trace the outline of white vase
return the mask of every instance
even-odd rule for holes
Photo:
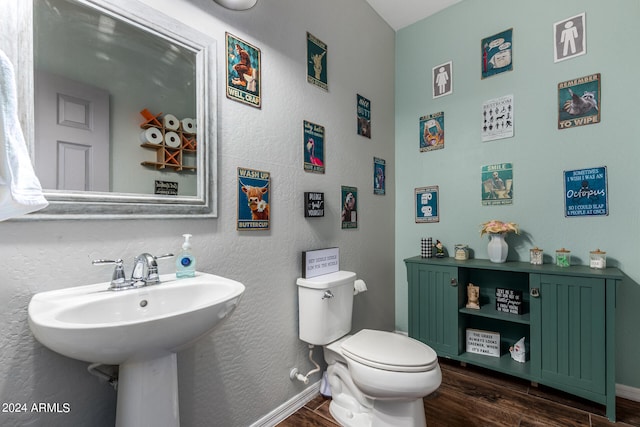
[[[498,263],[504,263],[506,260],[508,252],[508,245],[505,239],[505,233],[501,233],[499,234],[489,234],[490,238],[487,249],[489,258],[491,262]]]

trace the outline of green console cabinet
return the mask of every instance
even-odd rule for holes
[[[614,268],[598,270],[584,266],[560,267],[551,264],[537,265],[521,262],[493,263],[487,260],[475,259],[460,261],[450,258],[428,258],[414,257],[406,259],[409,299],[409,335],[431,346],[440,356],[502,372],[555,388],[604,405],[609,419],[615,422],[615,305],[616,287],[623,277],[622,271]],[[493,345],[491,354],[483,354],[467,335],[470,330],[473,337],[483,333]],[[525,338],[526,358],[524,363],[514,361],[509,350],[520,338]],[[466,308],[468,284],[479,287],[480,308]],[[503,296],[509,293],[508,304]]]

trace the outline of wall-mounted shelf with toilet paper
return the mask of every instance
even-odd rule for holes
[[[156,150],[156,161],[142,161],[141,165],[158,169],[170,168],[176,171],[195,171],[197,148],[196,125],[194,119],[186,119],[178,120],[174,115],[160,113],[156,115],[150,113],[146,108],[140,112],[145,120],[141,125],[142,131],[140,139],[142,147]]]
[[[407,267],[409,336],[424,342],[435,350],[439,356],[501,372],[571,393],[606,406],[607,418],[615,421],[615,308],[616,288],[625,276],[616,268],[597,270],[584,266],[558,267],[553,264],[533,265],[527,262],[492,263],[488,260],[474,259],[459,261],[452,258],[424,258],[417,256],[404,260]],[[467,352],[465,337],[466,329],[478,329],[500,333],[500,358]],[[522,294],[522,314],[501,313],[496,307],[496,289],[511,289]],[[509,350],[521,337],[525,337],[526,360],[523,364],[511,358]],[[466,309],[468,283],[479,286],[480,309]]]

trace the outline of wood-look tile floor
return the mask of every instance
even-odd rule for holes
[[[426,419],[429,427],[514,426],[525,427],[574,426],[604,427],[609,426],[624,427],[635,426],[640,427],[640,403],[617,397],[617,423],[612,423],[606,418],[604,406],[543,386],[533,387],[530,382],[484,369],[471,366],[461,367],[458,362],[441,359],[440,364],[443,376],[442,383],[437,391],[424,399]],[[280,423],[277,427],[334,427],[339,426],[329,413],[330,400],[319,395],[298,411]]]

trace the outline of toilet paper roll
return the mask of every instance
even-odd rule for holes
[[[360,279],[357,279],[354,283],[354,295],[356,295],[362,292],[364,292],[368,290],[366,285],[364,281]]]
[[[162,133],[160,129],[153,127],[151,127],[144,130],[140,135],[140,139],[142,143],[159,144],[163,141],[163,137]]]
[[[191,134],[196,133],[196,122],[194,119],[190,118],[186,118],[181,121],[181,124],[183,132]]]
[[[163,116],[163,122],[164,126],[166,129],[174,131],[179,129],[180,123],[180,122],[177,118],[177,117],[171,114],[167,114]]]
[[[177,148],[179,147],[181,143],[179,135],[175,132],[167,132],[165,135],[164,140],[166,145],[173,148]]]

